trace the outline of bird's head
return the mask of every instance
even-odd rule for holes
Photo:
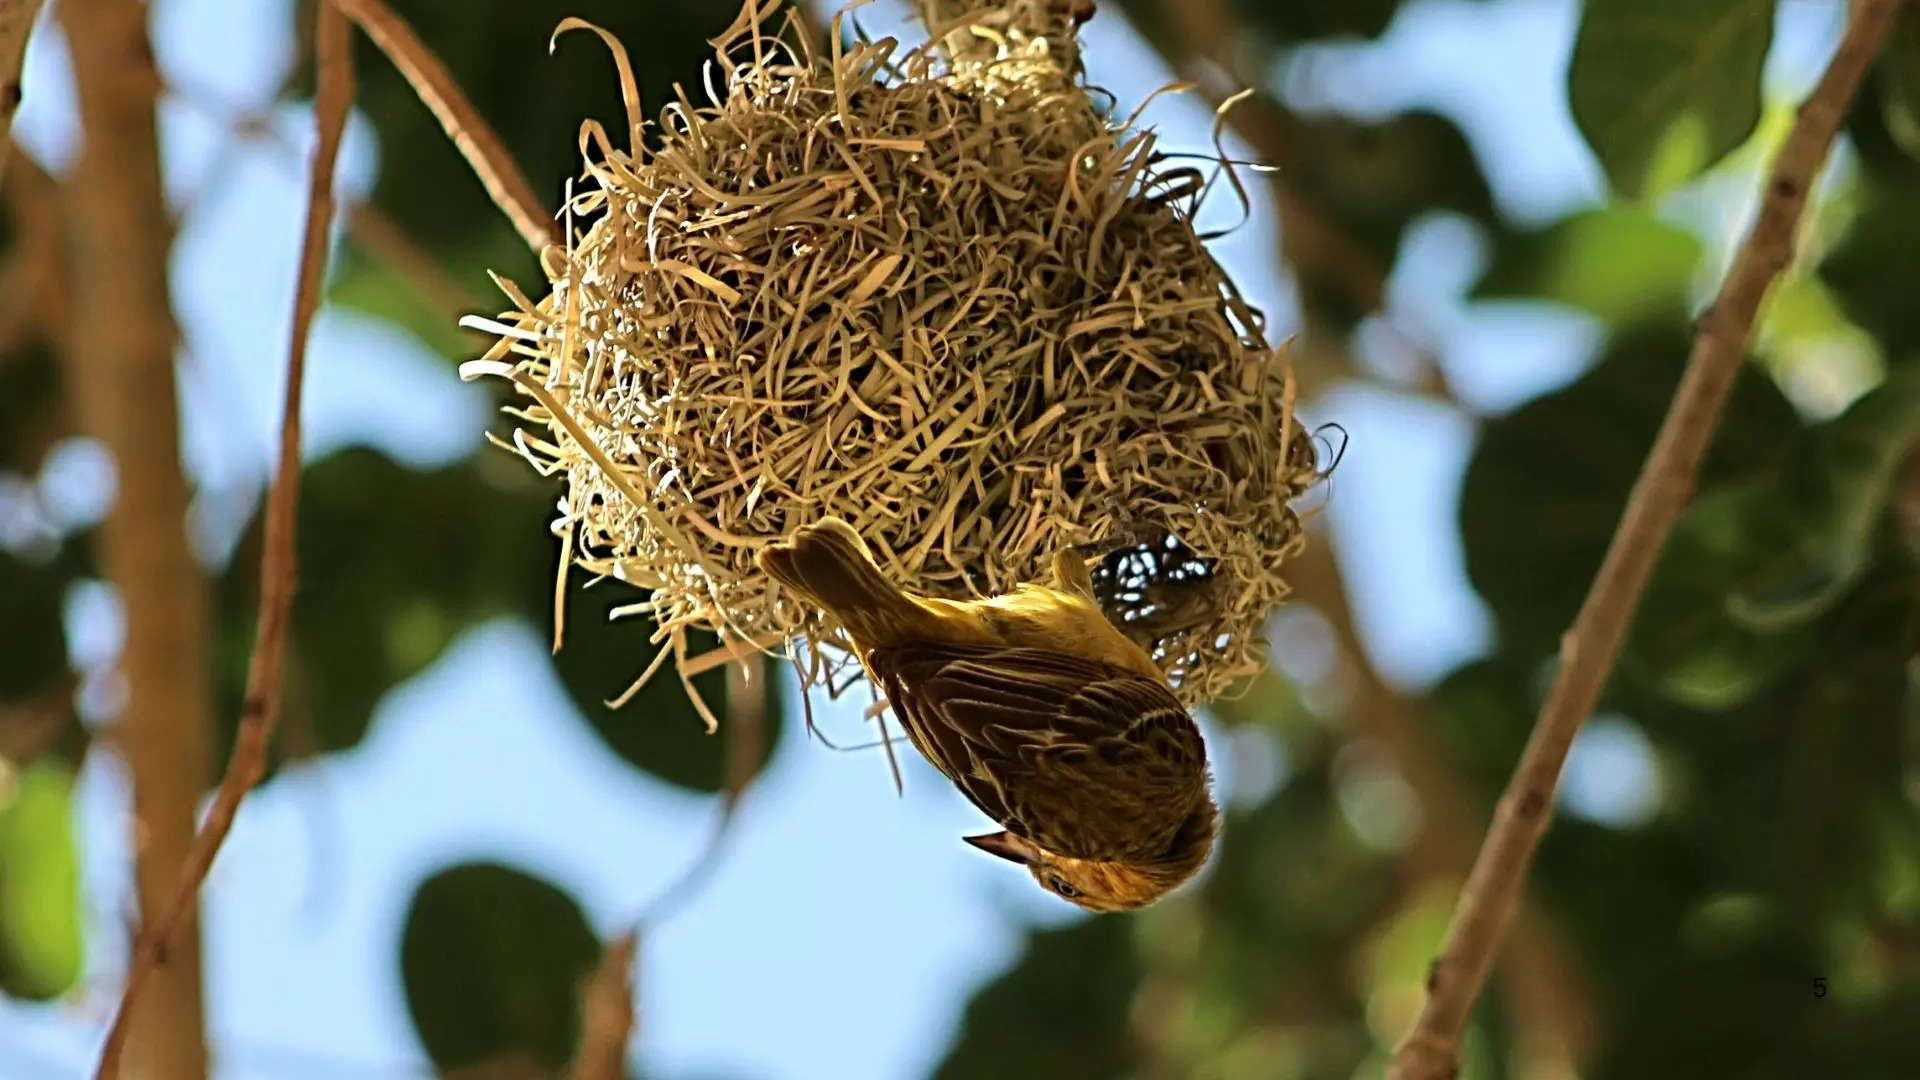
[[[1149,859],[1122,861],[1079,859],[1048,851],[1028,840],[1006,831],[964,838],[971,844],[996,856],[1024,865],[1043,889],[1088,910],[1101,913],[1147,907],[1191,877],[1203,865],[1210,852],[1216,828],[1217,811],[1211,800],[1203,800],[1177,831],[1165,851]]]

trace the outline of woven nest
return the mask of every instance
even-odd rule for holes
[[[969,50],[900,49],[892,39],[837,48],[825,58],[782,44],[750,9],[717,44],[707,107],[681,98],[660,115],[656,151],[644,150],[636,94],[625,86],[632,127],[623,150],[593,121],[582,125],[584,179],[569,199],[568,250],[548,249],[549,294],[534,303],[503,282],[517,309],[486,325],[502,340],[466,373],[507,375],[531,398],[511,447],[567,484],[554,529],[572,566],[636,585],[684,677],[728,657],[807,638],[810,682],[846,669],[834,628],[755,569],[755,550],[831,513],[854,523],[895,580],[931,595],[989,596],[1046,575],[1053,553],[1070,544],[1092,557],[1099,601],[1115,623],[1149,650],[1189,706],[1210,699],[1263,664],[1262,622],[1286,593],[1281,564],[1303,541],[1293,500],[1317,479],[1312,439],[1292,419],[1291,375],[1192,227],[1201,186],[1193,169],[1164,169],[1152,134],[1108,121],[1055,59],[1045,36],[962,27]],[[687,633],[700,628],[720,635],[718,656],[687,657]]]

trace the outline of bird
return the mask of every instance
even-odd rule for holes
[[[1024,866],[1042,888],[1092,912],[1144,908],[1191,878],[1208,858],[1218,826],[1204,742],[1196,723],[1145,650],[1121,633],[1097,607],[1086,561],[1070,547],[1054,556],[1051,584],[1023,583],[1004,595],[961,601],[915,594],[887,579],[861,535],[843,519],[828,516],[760,549],[755,559],[763,571],[841,624],[868,676],[880,687],[914,747],[1002,830],[963,838],[983,851]]]

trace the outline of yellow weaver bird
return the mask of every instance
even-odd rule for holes
[[[1193,875],[1209,855],[1217,825],[1201,733],[1146,652],[1119,632],[1095,605],[1086,563],[1070,549],[1055,556],[1053,585],[1023,584],[1008,594],[970,602],[915,596],[886,579],[860,536],[843,520],[827,518],[760,552],[757,562],[767,573],[842,623],[869,675],[882,688],[915,747],[1005,831],[965,838],[976,847],[1026,866],[1042,887],[1092,911],[1145,907]]]

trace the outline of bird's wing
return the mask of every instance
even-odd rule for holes
[[[1160,853],[1206,790],[1205,750],[1194,720],[1163,682],[1102,662],[1042,649],[916,642],[872,650],[866,658],[917,748],[979,807],[1010,830],[1054,852],[1078,858],[1149,858]]]

